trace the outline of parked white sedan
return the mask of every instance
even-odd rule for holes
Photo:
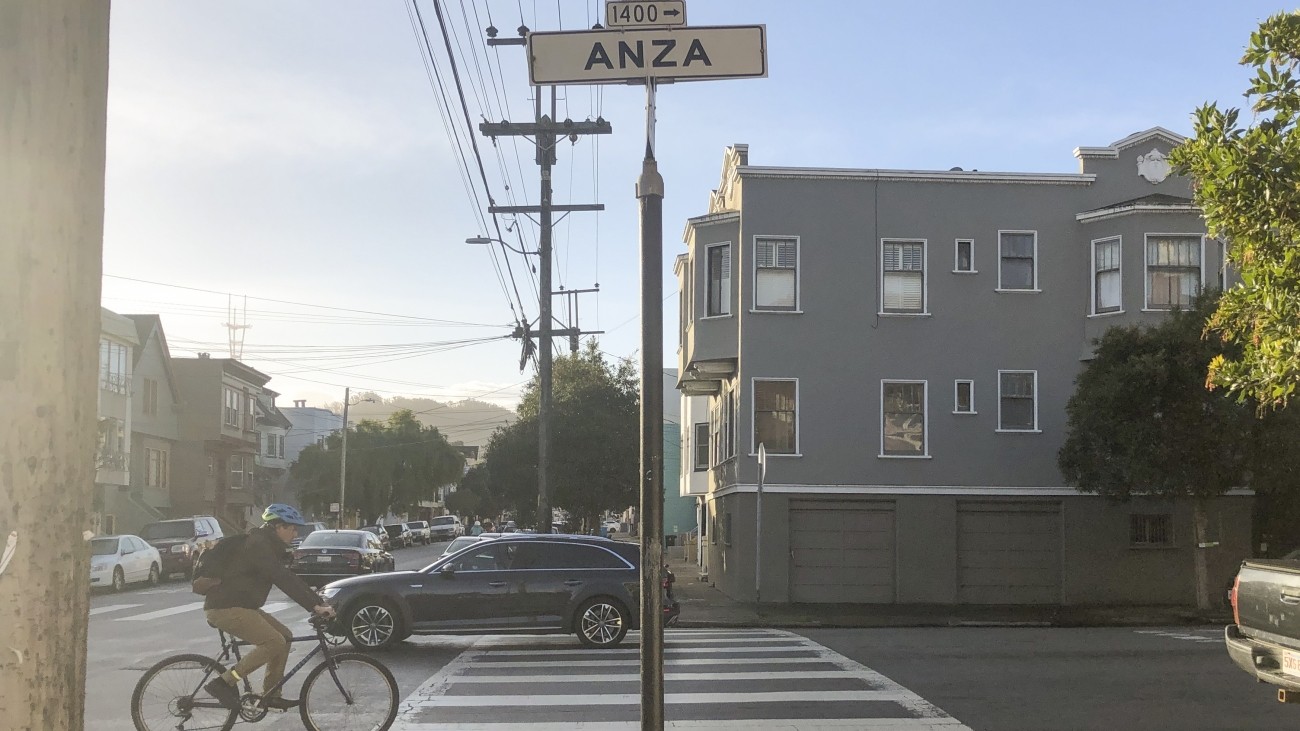
[[[128,583],[145,582],[151,585],[159,583],[161,568],[161,558],[158,550],[135,535],[99,536],[91,540],[91,558],[90,581],[92,587],[111,586],[114,591],[121,591]]]

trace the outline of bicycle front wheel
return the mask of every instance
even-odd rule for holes
[[[389,729],[396,717],[399,703],[397,683],[387,667],[375,659],[361,653],[340,653],[334,655],[313,669],[306,678],[302,687],[300,713],[305,727],[310,731],[383,731]]]
[[[186,654],[166,658],[148,669],[137,683],[131,698],[131,716],[137,731],[229,731],[236,722],[238,713],[224,707],[202,688],[205,684],[225,672],[225,668],[212,658],[195,654]]]

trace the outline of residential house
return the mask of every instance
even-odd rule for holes
[[[173,511],[179,515],[213,515],[239,528],[256,519],[255,470],[259,446],[256,406],[258,396],[270,377],[237,360],[200,354],[198,358],[172,358],[172,368],[184,407],[179,420],[181,441],[177,445],[171,477]]]
[[[116,532],[118,515],[129,510],[126,505],[130,488],[130,469],[132,410],[132,370],[133,351],[139,344],[133,320],[101,307],[101,336],[99,346],[99,358],[97,410],[98,433],[93,507],[100,533],[109,534]]]
[[[318,407],[308,407],[305,400],[295,400],[293,407],[280,408],[281,413],[292,423],[285,439],[285,459],[290,466],[295,462],[303,449],[314,444],[324,444],[328,435],[340,431],[343,423],[342,416],[324,408]]]
[[[1249,547],[1252,498],[1246,490],[1212,501],[1215,547],[1196,546],[1189,504],[1144,498],[1117,504],[1066,486],[1055,459],[1066,436],[1066,404],[1098,336],[1114,325],[1155,324],[1206,286],[1223,283],[1224,245],[1208,236],[1186,179],[1173,174],[1166,157],[1182,137],[1155,127],[1104,147],[1078,147],[1079,173],[1046,173],[769,167],[750,165],[747,145],[730,146],[707,212],[686,222],[686,252],[677,264],[682,306],[679,363],[682,394],[708,398],[708,464],[704,479],[709,580],[732,597],[755,599],[755,548],[762,548],[761,600],[776,602],[986,603],[1194,603],[1193,551],[1208,550],[1211,587],[1224,586]],[[761,527],[756,527],[757,450],[761,443],[767,455]],[[703,460],[702,434],[684,445],[690,459]],[[698,495],[695,472],[681,490]],[[689,408],[693,429],[703,414]]]
[[[160,317],[154,314],[126,315],[133,322],[139,346],[134,349],[131,378],[132,402],[129,503],[123,505],[118,518],[118,531],[136,533],[145,523],[171,516],[171,503],[170,493],[173,456],[179,437],[180,398],[172,371],[170,352]]]
[[[297,503],[288,484],[288,471],[290,463],[286,455],[286,438],[293,424],[277,406],[275,401],[279,394],[271,389],[263,387],[256,398],[255,405],[259,447],[255,463],[254,488],[258,504],[262,506],[276,502]]]

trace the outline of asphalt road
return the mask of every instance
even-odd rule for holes
[[[203,598],[192,593],[186,581],[171,581],[154,588],[130,587],[121,593],[93,592],[91,603],[88,648],[86,706],[86,728],[96,731],[126,731],[134,728],[130,719],[129,702],[134,685],[145,670],[166,656],[190,652],[215,655],[218,649],[217,633],[207,625],[201,610]],[[428,678],[470,646],[476,638],[420,637],[380,656],[393,672],[403,699]],[[274,589],[265,608],[300,636],[311,635],[305,611]],[[446,548],[444,542],[396,550],[397,569],[417,569],[429,564]],[[268,716],[257,729],[302,729],[297,713]],[[310,643],[296,644],[287,667],[291,668],[310,650]],[[286,695],[295,696],[299,681],[311,666],[307,666],[289,685]]]
[[[1270,688],[1255,683],[1226,659],[1218,629],[918,628],[784,631],[777,629],[670,630],[666,638],[666,717],[670,728],[719,729],[870,729],[874,731],[1031,731],[1269,730],[1300,726],[1300,709],[1277,704]],[[414,637],[378,657],[394,672],[404,702],[399,731],[639,729],[639,664],[634,633],[619,649],[599,651],[584,650],[572,636]],[[129,697],[138,677],[158,659],[181,652],[214,653],[217,637],[203,619],[200,599],[182,582],[151,589],[130,589],[119,594],[96,593],[91,602],[86,705],[88,730],[130,730]],[[274,591],[266,608],[300,634],[309,634],[303,611]],[[399,569],[420,568],[441,553],[444,544],[398,550]],[[267,717],[260,729],[301,729],[297,713]],[[299,644],[290,660],[291,668],[307,649]]]

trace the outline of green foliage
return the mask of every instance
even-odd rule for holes
[[[1176,172],[1193,178],[1195,203],[1202,208],[1210,234],[1228,241],[1228,260],[1240,273],[1242,282],[1225,293],[1208,327],[1241,348],[1239,353],[1216,357],[1209,365],[1210,383],[1269,409],[1285,405],[1300,383],[1300,218],[1300,130],[1296,129],[1300,106],[1300,85],[1295,77],[1300,60],[1300,12],[1273,15],[1253,34],[1240,64],[1254,68],[1254,77],[1245,96],[1251,100],[1256,123],[1246,127],[1239,126],[1239,110],[1208,103],[1194,111],[1194,137],[1174,150],[1170,158]]]
[[[1176,312],[1158,328],[1112,327],[1097,343],[1095,356],[1076,380],[1076,391],[1067,405],[1069,434],[1057,458],[1066,481],[1082,490],[1126,500],[1134,492],[1172,496],[1212,496],[1240,484],[1243,442],[1251,414],[1231,397],[1205,389],[1206,367],[1219,352],[1214,343],[1200,337],[1208,305],[1202,305],[1200,312]]]
[[[551,504],[576,516],[594,516],[607,509],[621,509],[637,500],[639,449],[639,381],[632,363],[607,364],[595,341],[590,341],[582,352],[556,358],[553,371],[553,408],[551,422]],[[536,377],[526,386],[519,409],[519,421],[497,430],[487,446],[481,493],[521,518],[521,525],[532,524],[537,504],[537,418],[539,402],[539,383]]]
[[[1097,342],[1095,356],[1076,380],[1076,391],[1067,405],[1068,436],[1058,455],[1058,464],[1067,482],[1081,490],[1124,500],[1138,493],[1174,498],[1210,498],[1238,486],[1272,490],[1286,486],[1298,460],[1293,445],[1300,443],[1300,416],[1282,409],[1257,419],[1255,404],[1206,387],[1208,367],[1216,358],[1236,355],[1234,347],[1202,333],[1217,304],[1213,294],[1200,298],[1191,311],[1176,311],[1157,328],[1113,327]]]
[[[346,507],[359,509],[364,519],[369,522],[390,511],[398,513],[415,511],[420,500],[433,500],[437,487],[458,481],[463,471],[464,458],[435,428],[422,426],[409,409],[395,412],[386,422],[362,421],[349,432]],[[341,437],[335,433],[328,438],[325,445],[313,445],[303,450],[292,468],[292,474],[299,482],[299,500],[306,508],[326,511],[329,503],[338,501]]]

